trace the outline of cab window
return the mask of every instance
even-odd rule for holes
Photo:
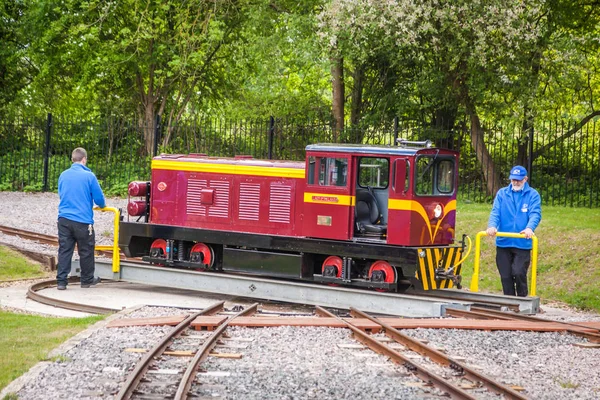
[[[345,187],[347,184],[348,164],[348,160],[344,158],[322,157],[317,157],[311,156],[309,158],[307,184],[317,184],[320,186],[328,186]],[[318,182],[315,181],[318,175]]]
[[[371,157],[361,157],[359,164],[359,169],[358,184],[362,187],[369,187],[379,189],[387,188],[389,181],[389,161],[387,158]]]

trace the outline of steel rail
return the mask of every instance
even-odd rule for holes
[[[508,312],[504,312],[495,310],[485,310],[478,307],[472,307],[471,310],[475,312],[483,312],[501,317],[506,317],[512,319],[516,319],[528,321],[543,322],[549,322],[572,326],[574,327],[592,330],[600,332],[600,328],[579,323],[573,322],[559,321],[532,316],[528,315],[516,314]]]
[[[462,363],[431,347],[426,345],[415,339],[402,333],[384,322],[361,311],[354,308],[350,309],[352,317],[357,317],[365,318],[379,325],[384,329],[386,336],[404,345],[411,350],[429,358],[440,365],[447,366],[462,373],[469,380],[475,383],[479,383],[494,392],[503,396],[508,399],[516,399],[523,400],[527,398],[509,387],[497,382]]]
[[[130,399],[135,390],[148,370],[153,359],[164,352],[173,339],[182,333],[199,315],[208,315],[222,310],[225,302],[218,302],[200,311],[189,316],[170,331],[156,346],[146,353],[142,359],[138,363],[116,396],[114,400],[123,400]]]
[[[541,323],[550,323],[562,325],[564,326],[566,332],[585,338],[594,343],[600,343],[600,333],[588,332],[584,331],[584,329],[600,332],[597,328],[584,325],[534,317],[517,314],[507,313],[496,311],[485,310],[481,311],[470,311],[453,309],[445,311],[447,314],[456,317],[464,317],[473,319],[494,320],[510,320],[514,321],[519,320]]]
[[[25,239],[55,246],[59,246],[58,238],[57,236],[47,235],[31,231],[0,225],[0,232],[9,235],[13,236],[17,236]],[[101,250],[95,249],[95,253],[112,257],[113,251],[109,250]],[[121,254],[121,258],[127,259],[122,252]],[[28,252],[31,254],[25,254],[31,257],[36,257],[31,255],[33,252]],[[19,249],[18,251],[27,252],[26,250]]]
[[[472,311],[465,313],[466,316],[476,313],[482,317],[484,316],[490,316],[485,319],[501,319],[520,320],[534,322],[550,323],[559,324],[565,326],[567,332],[586,338],[591,342],[600,343],[600,329],[595,327],[579,323],[560,321],[531,316],[498,311],[483,310],[476,307],[472,307]],[[595,332],[587,332],[583,330],[592,330]],[[456,311],[452,310],[451,315]]]
[[[447,310],[445,314],[455,317],[463,317],[471,319],[475,319],[488,320],[492,319],[503,320],[514,320],[517,318],[512,318],[508,316],[500,315],[496,315],[489,312],[490,310],[475,311],[459,310]]]
[[[47,244],[58,246],[58,238],[55,236],[47,235],[39,233],[24,230],[17,228],[6,226],[0,225],[0,232],[9,235],[14,236],[18,236],[28,240],[32,240],[41,242]]]
[[[426,369],[412,360],[381,342],[371,336],[358,328],[352,323],[333,314],[322,307],[316,306],[316,312],[320,315],[335,318],[343,322],[354,334],[356,339],[377,353],[390,357],[392,361],[403,365],[408,369],[416,374],[420,378],[427,383],[431,383],[439,389],[445,392],[453,399],[467,399],[471,400],[476,398],[459,387],[449,382],[440,376]]]
[[[57,285],[56,280],[48,280],[43,282],[35,283],[29,287],[27,293],[27,297],[37,302],[56,307],[94,314],[109,314],[121,311],[120,309],[109,308],[66,301],[42,295],[38,291],[48,288],[56,287]],[[70,278],[68,282],[77,282],[78,278]]]
[[[201,362],[206,359],[214,346],[216,345],[217,341],[227,328],[229,323],[230,322],[237,317],[244,315],[249,315],[255,313],[258,308],[258,303],[255,303],[247,308],[230,317],[220,325],[198,350],[189,364],[181,380],[173,400],[186,400],[190,389],[196,376],[196,372]]]

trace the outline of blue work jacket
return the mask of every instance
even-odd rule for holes
[[[541,219],[541,199],[539,193],[525,182],[523,189],[517,192],[512,190],[512,184],[499,190],[495,198],[488,223],[488,227],[494,227],[500,232],[504,232],[519,233],[525,229],[529,228],[535,231]],[[496,237],[496,247],[511,247],[523,249],[532,249],[532,239],[516,238]]]
[[[58,213],[59,218],[63,217],[72,221],[88,224],[94,224],[93,213],[93,203],[103,209],[106,205],[105,198],[96,176],[91,170],[82,164],[78,163],[73,163],[71,167],[61,173],[58,182],[58,193],[60,199]]]

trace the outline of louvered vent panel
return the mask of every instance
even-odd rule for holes
[[[270,191],[269,221],[269,222],[290,223],[291,201],[291,193],[292,191],[291,186],[285,186],[278,184],[271,184]]]
[[[188,187],[186,203],[187,213],[189,215],[206,216],[206,206],[201,204],[201,190],[207,187],[207,180],[188,179]]]
[[[260,191],[260,184],[244,183],[240,183],[239,206],[239,213],[238,218],[242,220],[259,221]]]
[[[220,181],[216,181],[211,180],[209,183],[211,188],[215,189],[215,201],[213,205],[208,208],[208,216],[212,217],[229,218],[229,209],[230,199],[229,182]]]

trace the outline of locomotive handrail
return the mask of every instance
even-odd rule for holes
[[[470,290],[474,292],[478,292],[479,269],[480,265],[481,243],[481,237],[487,235],[487,231],[479,231],[476,236],[475,258],[474,263],[474,270],[471,281]],[[530,292],[529,296],[535,296],[536,292],[537,267],[538,247],[538,238],[534,235],[532,238],[532,252],[531,263],[532,271]],[[502,237],[519,238],[527,239],[524,234],[507,232],[497,232],[496,236]]]
[[[119,209],[112,207],[103,207],[105,208],[94,207],[93,210],[105,212],[112,212],[115,214],[114,218],[114,222],[113,245],[96,245],[95,248],[97,250],[109,250],[113,252],[112,261],[112,269],[113,273],[120,273],[120,257],[118,241],[119,237],[119,231],[120,213]]]
[[[467,258],[469,256],[472,249],[472,241],[469,236],[465,236],[468,241],[468,246],[466,254],[464,254],[462,258],[452,267],[455,268],[462,264]]]

